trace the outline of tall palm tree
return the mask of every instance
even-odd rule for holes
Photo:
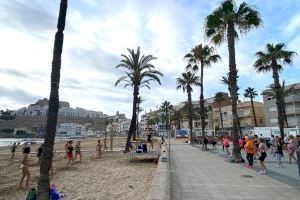
[[[126,143],[125,149],[125,153],[129,151],[130,144],[131,138],[133,134],[136,130],[136,120],[137,114],[136,109],[138,100],[139,90],[142,86],[150,89],[150,82],[155,81],[161,85],[160,77],[164,76],[162,73],[156,70],[154,65],[150,64],[151,61],[157,59],[151,55],[141,56],[140,49],[138,46],[136,53],[133,49],[127,49],[129,53],[129,56],[121,54],[123,58],[120,64],[115,67],[120,69],[120,67],[125,69],[125,75],[121,77],[116,81],[115,86],[116,86],[121,82],[125,82],[124,88],[129,87],[133,87],[133,100],[132,117],[130,127],[127,138]]]
[[[53,153],[53,149],[55,137],[57,120],[59,105],[59,88],[60,78],[61,60],[61,56],[63,48],[63,42],[64,36],[63,32],[65,27],[65,23],[67,10],[67,6],[68,0],[61,0],[57,26],[57,31],[55,35],[54,47],[52,64],[51,79],[51,88],[49,100],[49,105],[47,119],[46,132],[44,142],[43,154],[41,159],[40,166],[40,174],[38,182],[37,191],[37,195],[38,199],[44,200],[45,199],[49,199],[49,186],[50,184],[49,173],[52,163]]]
[[[285,122],[286,122],[286,126],[289,127],[288,121],[287,119],[286,112],[285,97],[293,93],[293,91],[296,85],[294,84],[289,87],[286,87],[285,82],[286,81],[283,81],[280,90],[280,95],[282,98],[282,110]],[[268,95],[273,98],[276,98],[276,89],[274,84],[270,84],[272,85],[269,85],[269,91],[266,91],[262,94]]]
[[[233,127],[233,146],[232,155],[234,160],[239,161],[241,160],[241,156],[238,141],[239,137],[238,130],[237,101],[238,100],[237,89],[237,70],[235,56],[235,43],[238,36],[238,32],[245,33],[252,29],[252,28],[259,27],[262,23],[259,12],[250,7],[249,5],[244,2],[237,6],[233,0],[224,0],[218,8],[214,10],[211,14],[206,17],[205,29],[205,33],[207,37],[211,39],[213,43],[218,44],[222,43],[227,39],[227,43],[229,55],[229,78],[231,90],[232,105]]]
[[[255,127],[257,127],[257,121],[256,117],[255,112],[253,101],[253,99],[257,96],[258,96],[257,90],[256,92],[255,89],[250,87],[246,88],[248,89],[245,89],[244,97],[249,98],[250,98],[252,110],[252,112],[254,120]]]
[[[272,75],[274,82],[275,95],[276,99],[276,103],[278,115],[278,123],[280,130],[281,138],[284,138],[284,124],[283,107],[282,109],[283,103],[283,98],[281,94],[280,96],[280,89],[281,87],[279,79],[279,73],[282,69],[282,65],[285,64],[292,64],[292,60],[296,53],[292,51],[285,50],[285,46],[282,42],[278,44],[267,44],[266,46],[266,50],[264,51],[260,51],[255,54],[257,58],[256,63],[255,61],[254,66],[255,68],[258,73],[263,72],[267,72],[272,71]]]
[[[219,111],[220,122],[221,124],[222,131],[224,131],[223,120],[221,107],[221,103],[225,100],[224,94],[221,92],[217,92],[215,95],[214,100],[215,98],[215,102],[217,102]]]
[[[136,138],[136,134],[139,138],[139,113],[143,111],[143,110],[140,106],[140,104],[144,102],[145,100],[140,96],[139,95],[137,102],[137,111],[136,109],[137,115],[136,127],[136,131],[137,132],[133,133],[133,139],[135,142]]]
[[[227,76],[222,76],[221,79],[221,83],[227,86],[228,88],[229,93],[231,93],[230,81],[229,80],[229,76],[227,73]],[[241,127],[240,122],[240,120],[237,112],[237,117],[238,129],[240,133],[241,138],[243,136]],[[239,90],[239,86],[237,86],[237,91]],[[236,94],[239,95],[239,93]],[[238,79],[238,76],[237,77]],[[237,100],[238,102],[238,99]]]
[[[177,90],[180,89],[182,89],[184,93],[186,90],[188,97],[188,104],[189,112],[188,116],[189,120],[189,124],[190,132],[192,140],[194,139],[193,134],[193,112],[192,99],[191,94],[193,90],[192,87],[193,85],[198,86],[200,86],[199,77],[194,74],[190,72],[185,72],[187,73],[182,73],[180,77],[178,78],[176,83],[177,85]]]
[[[165,126],[166,130],[169,130],[170,129],[169,124],[169,114],[170,116],[172,109],[173,111],[173,105],[168,101],[164,101],[160,107],[160,111],[164,113],[163,114],[165,119],[164,122],[165,120]]]
[[[200,66],[200,110],[201,126],[203,139],[204,141],[205,133],[205,113],[204,98],[204,94],[203,89],[204,91],[203,80],[203,75],[204,67],[209,67],[213,63],[214,63],[218,62],[221,58],[218,54],[214,54],[215,51],[213,47],[209,47],[208,45],[204,45],[200,44],[191,49],[189,53],[184,56],[188,61],[189,65],[188,63],[187,69],[193,68],[191,69],[195,71],[199,71],[199,64]]]

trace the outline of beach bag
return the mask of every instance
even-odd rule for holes
[[[36,190],[35,188],[31,188],[29,191],[28,196],[27,194],[26,200],[36,200],[37,199],[37,195]]]

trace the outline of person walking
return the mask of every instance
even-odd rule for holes
[[[42,156],[43,148],[44,145],[43,144],[36,150],[37,154],[38,162],[37,164],[40,164],[41,156]]]
[[[268,148],[267,147],[263,139],[261,137],[258,149],[260,153],[260,157],[258,158],[261,171],[258,173],[263,174],[265,174],[267,170],[267,169],[264,163],[266,156],[267,158],[267,154],[266,152]]]
[[[283,167],[281,159],[283,156],[283,143],[282,139],[278,137],[278,139],[276,145],[276,151],[275,151],[278,164],[277,168],[278,167],[281,168]]]
[[[246,141],[246,143],[244,147],[246,151],[246,158],[248,162],[248,167],[251,168],[253,167],[253,157],[255,153],[255,149],[256,149],[255,145],[251,137],[249,137]]]
[[[215,136],[212,138],[212,142],[213,148],[212,149],[216,150],[217,148],[216,143],[217,145],[217,138]]]
[[[228,137],[226,136],[223,140],[223,145],[225,148],[228,155],[230,154],[229,149],[230,146]]]
[[[15,142],[14,142],[12,146],[10,147],[11,151],[11,160],[13,160],[14,159],[17,146]]]
[[[207,146],[209,141],[208,141],[207,137],[204,137],[204,141],[203,139],[204,145],[204,149],[202,150],[207,151],[208,149],[208,147]]]
[[[292,160],[295,160],[295,163],[297,163],[297,158],[296,160],[295,154],[294,156],[297,146],[297,142],[292,134],[291,136],[290,134],[289,139],[287,146],[289,159],[289,164],[292,164]]]

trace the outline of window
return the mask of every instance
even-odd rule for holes
[[[276,112],[277,111],[276,107],[270,107],[269,110],[269,112]]]
[[[262,120],[261,118],[259,121],[260,124],[263,124],[264,122],[263,118]]]

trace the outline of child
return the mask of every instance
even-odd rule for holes
[[[19,184],[19,188],[23,187],[22,186],[23,181],[26,176],[25,189],[28,189],[29,181],[31,175],[29,170],[28,168],[29,162],[28,164],[28,159],[23,159],[21,163],[20,170],[21,168],[22,176]]]

